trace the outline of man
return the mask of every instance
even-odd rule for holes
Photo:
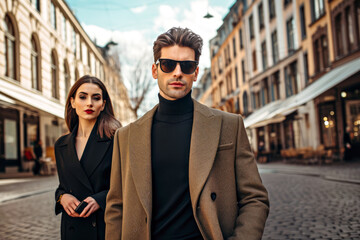
[[[205,239],[261,239],[269,208],[267,192],[262,184],[246,134],[242,119],[239,115],[231,114],[208,108],[191,98],[191,88],[199,73],[198,63],[203,43],[201,37],[187,29],[173,28],[158,37],[153,46],[154,60],[152,67],[152,76],[158,81],[159,91],[159,104],[135,122],[118,130],[115,136],[110,188],[107,198],[107,206],[105,215],[107,240],[123,239],[152,239],[161,240],[186,239],[190,240]]]

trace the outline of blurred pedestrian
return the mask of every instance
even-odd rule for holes
[[[201,37],[188,29],[172,28],[158,37],[154,44],[154,63],[152,67],[153,78],[157,80],[159,88],[159,104],[135,122],[119,130],[114,137],[114,149],[110,188],[107,200],[106,217],[106,240],[133,239],[139,240],[150,239],[261,239],[269,209],[269,205],[267,192],[261,181],[241,116],[227,113],[207,107],[191,98],[191,88],[199,73],[198,63],[203,43]]]
[[[34,143],[34,148],[33,148],[35,156],[35,162],[33,167],[33,171],[34,175],[39,175],[40,173],[41,166],[40,159],[42,157],[43,153],[42,144],[41,140],[36,140],[35,145]]]
[[[352,147],[350,134],[351,130],[352,129],[348,126],[347,126],[344,133],[344,145],[345,149],[344,154],[344,160],[346,161],[350,161],[352,157],[351,155]]]
[[[55,209],[56,214],[62,213],[61,228],[61,239],[65,240],[78,239],[96,240],[105,238],[105,230],[104,213],[106,205],[106,197],[108,192],[110,181],[110,172],[112,156],[113,142],[113,136],[116,130],[122,125],[115,119],[112,104],[108,93],[103,83],[95,77],[86,75],[76,81],[69,92],[65,107],[65,120],[70,133],[59,138],[55,144],[55,155],[59,180],[59,185],[55,193],[55,198],[56,202]],[[77,212],[75,210],[80,205],[88,204],[84,209]]]

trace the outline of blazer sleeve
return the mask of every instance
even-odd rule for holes
[[[238,128],[236,150],[236,157],[235,161],[236,171],[237,196],[239,209],[234,231],[232,236],[228,239],[232,240],[237,239],[244,239],[248,240],[253,239],[261,239],[269,211],[269,205],[268,194],[262,182],[259,174],[254,156],[252,152],[244,126],[243,120],[239,115],[238,124]]]
[[[122,231],[123,204],[122,183],[121,163],[120,144],[120,135],[118,129],[115,134],[114,140],[111,172],[110,183],[110,188],[106,200],[105,218],[106,228],[105,235],[105,239],[110,240],[114,240],[121,239]]]

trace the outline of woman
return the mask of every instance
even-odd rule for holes
[[[113,144],[114,131],[122,125],[115,118],[110,98],[104,84],[97,78],[86,75],[76,81],[69,92],[65,107],[65,120],[70,133],[59,138],[55,144],[55,152],[59,181],[59,185],[56,191],[55,196],[56,203],[55,210],[56,215],[62,212],[61,229],[61,239],[105,239],[105,229],[104,214],[106,203],[106,198],[109,187],[110,179],[110,172]],[[80,213],[75,212],[76,207],[83,201],[88,204]]]

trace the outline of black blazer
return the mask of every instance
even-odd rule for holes
[[[75,146],[75,140],[77,133],[78,126],[70,134],[60,137],[55,144],[55,154],[59,181],[59,185],[55,193],[55,202],[61,194],[67,193],[71,194],[81,201],[90,196],[96,200],[100,207],[96,212],[87,218],[75,218],[68,216],[66,212],[59,203],[55,203],[55,214],[62,212],[61,227],[61,239],[65,240],[74,239],[95,239],[105,239],[105,228],[104,215],[106,204],[106,197],[109,189],[110,181],[110,174],[113,145],[113,138],[109,139],[105,135],[102,139],[97,133],[97,124],[95,124],[89,138],[80,161],[78,159]]]

